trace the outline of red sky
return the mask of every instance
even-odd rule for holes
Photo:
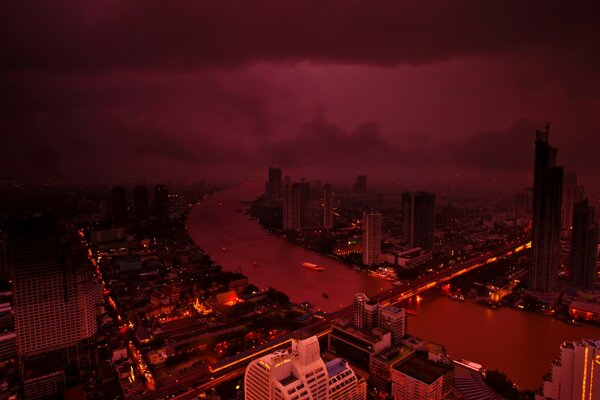
[[[0,6],[0,106],[0,176],[29,181],[49,178],[73,182],[193,181],[204,177],[210,181],[264,178],[267,164],[278,164],[297,177],[349,180],[363,171],[376,180],[418,185],[441,182],[490,182],[518,187],[530,183],[535,130],[552,121],[551,141],[559,148],[559,161],[569,170],[576,171],[589,187],[599,183],[600,111],[600,30],[594,1],[574,5],[556,1],[453,2],[445,1],[279,1],[94,1],[65,1],[3,1]]]

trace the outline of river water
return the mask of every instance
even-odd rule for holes
[[[250,282],[261,288],[273,287],[284,292],[295,302],[308,301],[324,311],[334,311],[352,303],[354,293],[363,292],[372,295],[392,287],[390,282],[368,276],[330,258],[321,256],[265,232],[258,223],[242,212],[247,208],[239,202],[252,200],[262,192],[264,183],[250,183],[210,195],[193,210],[188,221],[188,228],[191,238],[226,270],[241,271],[248,276]],[[544,316],[506,308],[492,310],[469,301],[460,303],[429,292],[421,302],[412,301],[405,306],[417,313],[409,319],[408,330],[410,334],[444,345],[449,354],[455,358],[465,358],[484,365],[488,369],[500,369],[522,388],[534,389],[541,385],[541,378],[550,368],[551,361],[558,356],[559,346],[563,341],[585,338],[600,338],[600,328],[589,326],[575,327]],[[324,272],[313,271],[301,266],[303,262],[311,262],[326,267]]]

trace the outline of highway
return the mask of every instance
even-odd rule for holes
[[[253,349],[243,352],[238,355],[214,364],[209,368],[203,367],[180,377],[177,381],[159,387],[140,397],[145,400],[156,400],[176,397],[178,399],[190,399],[223,383],[230,379],[242,375],[246,366],[250,361],[279,349],[289,347],[294,333],[290,333],[271,342]],[[384,306],[391,305],[421,293],[461,275],[531,247],[531,243],[528,239],[520,241],[512,242],[493,251],[486,253],[443,270],[411,281],[405,285],[397,286],[371,298]],[[353,304],[336,312],[328,314],[326,318],[299,329],[320,337],[329,333],[331,329],[331,321],[340,318],[348,318],[352,315]]]

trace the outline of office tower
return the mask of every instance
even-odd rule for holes
[[[111,213],[113,221],[117,223],[122,223],[126,222],[127,216],[127,199],[126,192],[125,188],[121,186],[116,186],[118,187],[113,187],[111,194]]]
[[[570,265],[570,273],[573,284],[578,287],[586,290],[593,289],[595,285],[596,279],[597,246],[598,242],[598,226],[595,222],[594,214],[595,209],[588,204],[588,199],[574,204],[572,227]]]
[[[560,354],[558,362],[552,362],[550,378],[543,381],[543,395],[538,395],[535,399],[568,400],[575,399],[592,400],[600,398],[600,357],[600,341],[585,339],[584,340],[571,342],[564,342],[560,347]]]
[[[366,385],[354,372],[345,360],[335,359],[325,364],[320,355],[319,343],[317,337],[300,334],[292,338],[292,347],[290,351],[281,350],[253,361],[247,366],[245,374],[245,400],[342,400],[366,400]]]
[[[96,313],[95,308],[100,298],[100,289],[88,264],[85,249],[76,237],[60,230],[54,220],[49,217],[39,217],[23,221],[16,221],[9,227],[9,262],[14,277],[13,282],[15,321],[15,326],[19,356],[25,358],[42,354],[52,351],[76,347],[80,344],[93,339],[96,333]]]
[[[392,336],[392,345],[399,346],[402,338],[406,335],[407,323],[407,319],[405,309],[400,308],[393,306],[389,306],[384,308],[380,307],[378,311],[378,321],[377,326],[391,332]]]
[[[437,361],[433,359],[425,352],[421,352],[417,351],[394,366],[391,373],[392,389],[392,395],[394,399],[401,400],[426,399],[431,400],[441,400],[451,393],[454,387],[453,381],[454,377],[454,370],[452,364],[448,362]]]
[[[532,256],[530,275],[530,289],[539,292],[550,292],[556,284],[559,259],[559,239],[561,224],[561,209],[563,168],[556,165],[557,149],[549,145],[548,130],[542,132],[538,130],[535,145],[534,196],[533,209]]]
[[[419,247],[429,250],[433,250],[434,236],[434,227],[435,217],[434,213],[435,201],[435,195],[424,192],[405,192],[402,196],[403,222],[403,240],[412,247]]]
[[[169,203],[168,190],[167,185],[163,184],[156,184],[154,190],[154,209],[156,218],[160,220],[167,220],[169,215]]]
[[[584,196],[584,192],[583,187],[577,184],[577,173],[566,173],[564,177],[562,204],[562,229],[569,230],[573,227],[573,212],[574,204],[583,200]]]
[[[444,226],[448,228],[452,228],[455,227],[456,223],[456,209],[452,204],[448,204],[443,210],[443,222]]]
[[[365,175],[358,175],[355,182],[353,186],[353,189],[354,193],[362,194],[366,193],[367,189],[367,176]]]
[[[137,221],[144,221],[148,219],[149,210],[148,203],[148,193],[146,185],[139,185],[134,187],[134,214]]]
[[[268,173],[268,180],[265,184],[265,197],[267,200],[276,201],[282,199],[283,191],[282,172],[281,168],[270,166]]]
[[[304,203],[308,201],[310,197],[310,185],[309,181],[305,178],[302,178],[301,181],[296,183],[297,186],[300,193],[300,198],[302,203]]]
[[[378,318],[378,304],[376,301],[372,300],[364,293],[357,293],[354,297],[354,307],[353,322],[356,327],[363,328],[373,328],[377,326]]]
[[[381,226],[382,216],[380,213],[370,212],[365,212],[363,215],[363,237],[362,260],[364,265],[377,265],[380,263],[381,255]]]
[[[286,185],[283,190],[283,230],[290,231],[301,231],[301,207],[300,192],[296,184],[292,185]]]
[[[333,196],[332,189],[330,184],[325,184],[323,188],[323,229],[329,230],[333,228]]]

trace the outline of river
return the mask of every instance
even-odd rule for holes
[[[392,287],[390,282],[368,276],[330,258],[319,255],[265,232],[258,223],[242,212],[246,207],[239,202],[252,200],[262,193],[264,183],[250,183],[215,193],[200,203],[192,212],[188,221],[188,228],[191,238],[226,270],[241,271],[248,276],[250,282],[261,288],[273,287],[284,292],[295,302],[308,301],[324,311],[334,311],[351,303],[355,292],[363,292],[372,295]],[[460,303],[429,292],[419,304],[413,301],[405,305],[417,313],[408,320],[409,333],[443,345],[453,358],[464,358],[482,364],[488,369],[498,369],[506,373],[521,388],[534,389],[541,385],[541,378],[550,368],[551,361],[558,356],[559,346],[563,341],[585,338],[600,338],[600,328],[589,326],[577,327],[540,315],[504,308],[495,311],[468,301]],[[324,266],[326,271],[319,272],[302,267],[302,262],[310,262]]]

